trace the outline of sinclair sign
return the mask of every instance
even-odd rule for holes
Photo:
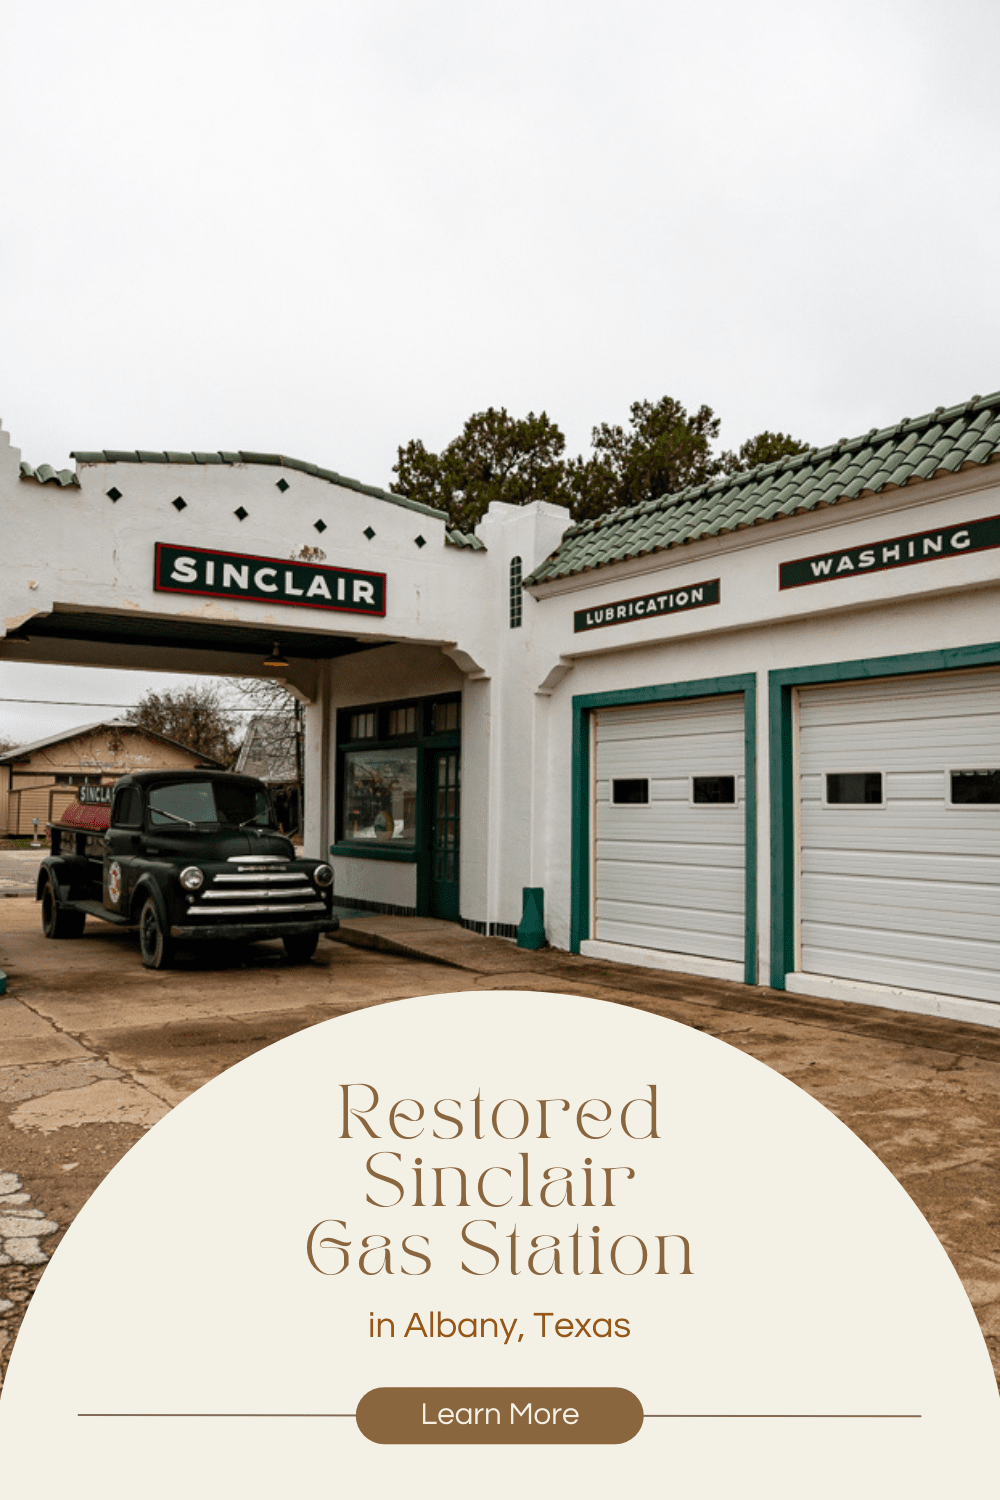
[[[218,598],[237,599],[384,617],[386,606],[386,575],[299,561],[239,554],[159,543],[155,544],[154,587],[157,591]]]

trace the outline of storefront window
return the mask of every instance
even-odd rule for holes
[[[350,721],[350,738],[355,740],[376,738],[376,712],[371,712],[352,714]]]
[[[343,802],[343,840],[348,841],[368,841],[391,842],[398,846],[412,846],[416,842],[417,750],[413,747],[387,750],[348,751],[344,757]]]
[[[414,705],[389,710],[389,716],[388,733],[390,738],[416,734],[417,730],[417,709]]]
[[[459,700],[436,702],[432,705],[432,733],[436,735],[447,732],[457,731],[459,727],[460,707]]]

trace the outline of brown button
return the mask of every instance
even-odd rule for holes
[[[620,1444],[636,1436],[643,1423],[643,1410],[637,1397],[625,1388],[482,1387],[386,1387],[368,1391],[357,1404],[356,1420],[361,1433],[371,1441],[384,1444]]]

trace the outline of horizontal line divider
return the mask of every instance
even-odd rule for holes
[[[644,1413],[644,1418],[687,1419],[841,1419],[847,1420],[870,1419],[920,1419],[923,1414],[915,1413]],[[104,1412],[77,1413],[79,1418],[175,1418],[179,1419],[202,1418],[226,1419],[291,1418],[355,1418],[357,1413],[316,1413],[240,1412],[211,1413],[134,1412],[126,1413]]]

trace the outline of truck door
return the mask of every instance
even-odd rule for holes
[[[142,793],[138,786],[133,785],[117,789],[112,804],[110,824],[105,840],[102,901],[107,909],[125,914],[129,911],[131,896],[137,876],[136,859],[140,852],[143,810]]]

